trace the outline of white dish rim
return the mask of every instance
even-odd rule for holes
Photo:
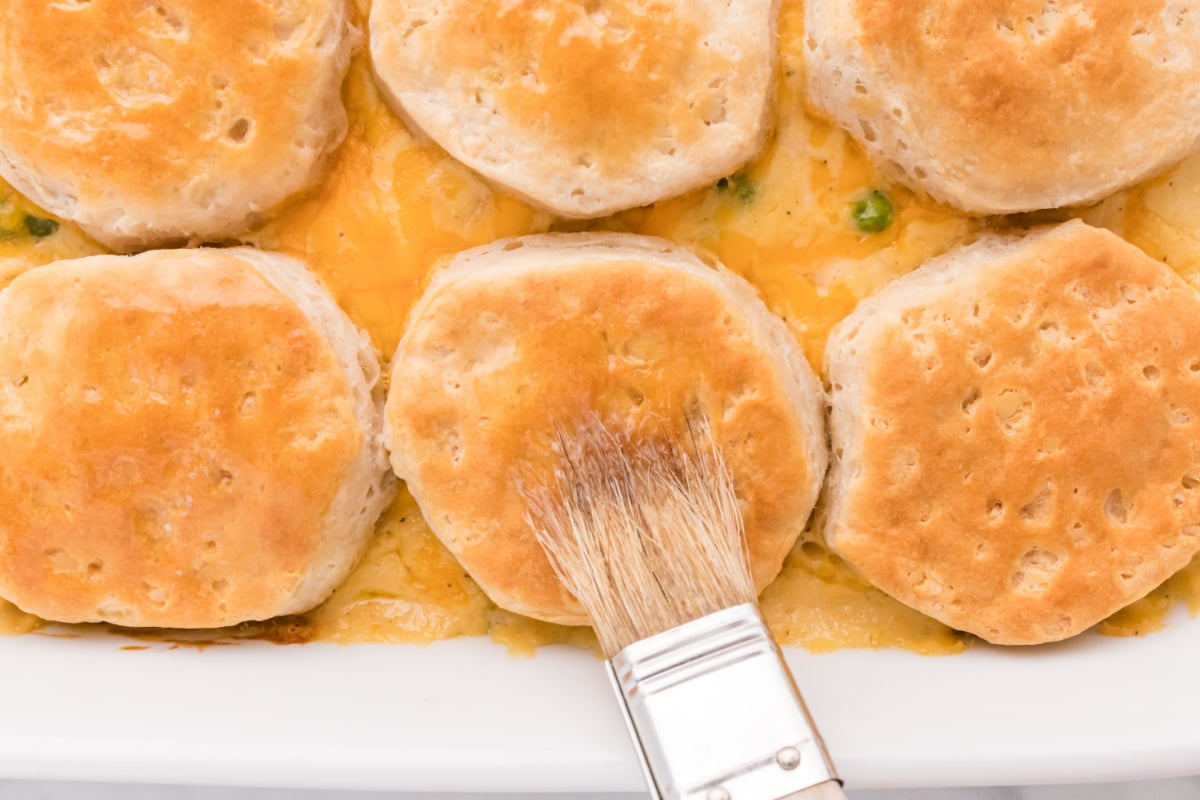
[[[105,633],[69,639],[35,634],[0,639],[0,673],[13,688],[0,728],[0,778],[338,789],[530,793],[640,791],[642,779],[600,662],[588,652],[549,646],[530,659],[514,657],[487,639],[459,639],[427,645],[274,645],[258,641],[201,650],[154,643],[144,650],[121,649],[147,643]],[[1192,671],[1200,659],[1200,624],[1179,611],[1164,631],[1143,638],[1119,639],[1089,634],[1056,646],[1006,649],[979,645],[958,656],[928,657],[895,650],[847,650],[819,656],[788,647],[788,661],[850,788],[1016,785],[1133,780],[1200,774],[1200,698]]]

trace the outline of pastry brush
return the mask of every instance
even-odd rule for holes
[[[683,436],[672,436],[665,427],[636,441],[592,417],[573,430],[558,427],[553,481],[519,483],[530,509],[528,521],[562,581],[588,612],[607,660],[606,664],[653,797],[671,800],[845,800],[836,772],[784,661],[758,610],[738,502],[731,477],[703,422],[690,422]]]

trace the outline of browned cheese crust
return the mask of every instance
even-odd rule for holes
[[[577,241],[657,242],[669,256],[649,250],[605,258],[568,236],[512,240],[492,246],[496,262],[434,285],[418,307],[394,360],[385,424],[397,473],[406,480],[434,530],[498,605],[553,622],[580,624],[588,621],[581,608],[561,585],[527,525],[525,502],[515,488],[515,480],[548,481],[556,423],[567,429],[594,411],[616,428],[633,432],[701,413],[709,419],[714,443],[722,449],[741,499],[754,578],[760,589],[776,575],[811,511],[826,463],[820,388],[779,320],[771,320],[780,337],[766,342],[754,315],[771,316],[747,287],[732,293],[723,284],[740,279],[711,269],[661,240],[611,235],[585,236]],[[562,242],[563,252],[547,265],[508,268],[505,247],[537,249],[539,240]]]
[[[965,210],[981,213],[1024,211],[1093,201],[1149,175],[1186,155],[1200,144],[1200,9],[1184,0],[1086,0],[1070,3],[1016,0],[813,0],[805,5],[810,88],[814,103],[835,118],[897,177]]]
[[[1000,644],[1031,644],[1071,637],[1145,594],[1188,563],[1200,547],[1200,300],[1194,290],[1170,270],[1110,233],[1075,222],[1017,239],[991,237],[927,265],[866,302],[836,330],[828,346],[835,462],[830,481],[831,507],[825,534],[830,544],[871,582],[903,602],[948,624]]]
[[[274,205],[312,183],[321,159],[337,145],[347,127],[339,89],[349,61],[345,0],[230,0],[217,4],[191,0],[61,0],[0,0],[0,175],[41,206],[79,223],[88,233],[112,247],[130,250],[193,238],[218,239],[238,234]]]
[[[106,621],[133,626],[211,627],[298,611],[296,599],[311,571],[324,568],[325,516],[364,441],[346,379],[328,341],[293,302],[242,260],[216,251],[165,251],[131,258],[100,256],[33,269],[0,293],[0,596],[41,617],[64,622]]]

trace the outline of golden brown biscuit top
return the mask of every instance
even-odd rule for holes
[[[727,73],[733,65],[718,53],[707,53],[697,21],[681,16],[677,3],[648,0],[587,4],[562,0],[547,4],[530,0],[485,0],[451,4],[452,21],[446,23],[453,35],[442,39],[437,67],[474,75],[483,92],[494,92],[498,103],[511,115],[515,126],[542,128],[564,148],[593,153],[602,168],[623,167],[657,139],[671,137],[681,145],[696,139],[703,129],[702,118],[678,108],[678,114],[665,111],[694,102],[677,91],[689,69],[716,57],[715,74]],[[713,92],[714,114],[719,93]],[[507,79],[520,74],[524,80]]]
[[[132,258],[101,256],[31,270],[0,292],[0,573],[0,594],[32,613],[60,621],[108,620],[142,626],[214,627],[242,619],[270,617],[311,568],[326,514],[345,470],[357,457],[363,436],[345,378],[328,342],[300,310],[245,262],[217,251],[163,251]]]
[[[590,262],[586,256],[551,269],[486,272],[436,287],[418,309],[396,356],[386,412],[395,466],[421,504],[431,526],[490,595],[502,605],[547,620],[579,624],[587,618],[559,582],[525,522],[526,503],[515,489],[515,479],[534,480],[550,468],[556,424],[568,428],[594,411],[618,428],[636,432],[640,425],[680,424],[697,410],[709,418],[714,442],[722,449],[742,501],[753,572],[760,589],[775,576],[812,508],[808,487],[824,457],[809,452],[802,415],[789,396],[779,354],[767,355],[738,310],[710,282],[683,271],[637,261]]]
[[[827,538],[870,582],[945,623],[998,643],[1023,644],[1056,640],[1078,633],[1148,592],[1187,563],[1200,546],[1200,298],[1179,276],[1108,232],[1073,223],[1018,246],[999,266],[965,260],[952,281],[911,284],[906,299],[873,316],[850,318],[862,326],[850,340],[861,375],[832,365],[836,432],[839,414],[854,415],[854,435],[834,445],[846,448],[831,480],[848,483],[840,503],[835,494]],[[854,402],[838,400],[840,391],[862,391]]]
[[[123,187],[133,202],[157,197],[156,186],[197,187],[192,200],[201,205],[218,203],[224,185],[249,172],[271,181],[280,179],[263,165],[278,162],[282,151],[323,148],[327,122],[308,119],[313,95],[341,76],[329,75],[331,58],[316,58],[313,50],[327,40],[340,42],[342,12],[323,0],[237,0],[216,5],[196,0],[165,0],[155,3],[138,0],[1,0],[0,19],[0,144],[42,175],[41,184],[57,194],[75,194],[83,206],[108,183]]]
[[[905,0],[857,0],[856,13],[862,32],[861,46],[881,76],[900,75],[887,88],[902,97],[905,108],[879,109],[881,115],[909,113],[917,136],[928,136],[931,156],[947,153],[952,161],[944,166],[955,181],[978,171],[977,183],[993,179],[1017,194],[1023,181],[1039,187],[1048,171],[1061,183],[1111,182],[1110,170],[1127,168],[1134,179],[1169,151],[1177,158],[1183,154],[1174,138],[1195,140],[1196,120],[1181,123],[1192,133],[1180,132],[1181,101],[1188,96],[1192,115],[1199,109],[1194,83],[1200,72],[1195,48],[1200,46],[1200,28],[1185,9],[1173,13],[1162,0],[1091,0],[1068,4],[1047,3],[1042,0]],[[861,97],[863,103],[885,102]]]
[[[437,44],[424,51],[426,70],[453,84],[471,85],[477,102],[501,109],[515,128],[538,130],[545,146],[581,153],[601,171],[619,173],[660,140],[680,148],[700,137],[707,119],[723,118],[723,86],[742,54],[720,52],[705,39],[706,10],[699,3],[692,6],[697,18],[682,15],[680,3],[657,0],[639,0],[585,4],[568,0],[485,0],[438,4],[437,20],[427,20],[429,4],[389,1],[386,8],[374,11],[388,28],[411,31],[428,23],[438,27]],[[697,95],[683,91],[692,73],[701,68],[712,73],[715,82]]]

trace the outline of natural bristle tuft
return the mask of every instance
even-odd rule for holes
[[[530,506],[529,522],[563,583],[588,611],[604,651],[610,657],[634,642],[711,613],[756,599],[749,570],[740,512],[731,477],[703,422],[691,422],[682,436],[673,435],[666,425],[656,432],[634,438],[607,428],[599,419],[590,419],[575,429],[558,428],[557,466],[549,486],[521,480],[521,490]]]

